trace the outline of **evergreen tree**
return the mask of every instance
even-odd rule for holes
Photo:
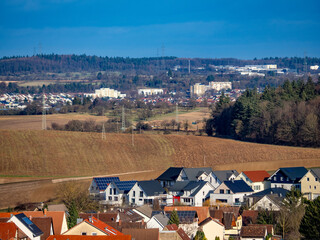
[[[73,201],[69,207],[68,211],[69,213],[69,215],[67,219],[68,228],[70,229],[71,228],[77,224],[77,218],[79,218],[78,212],[77,210],[76,203]]]
[[[309,202],[306,208],[304,217],[303,218],[301,222],[300,228],[300,232],[306,240],[307,239],[320,239],[320,197],[319,197],[314,200]]]
[[[179,226],[180,221],[177,213],[174,209],[171,214],[170,219],[168,223],[169,224],[177,224],[175,225]]]
[[[207,238],[205,236],[204,232],[200,230],[199,229],[196,233],[194,240],[207,240]]]

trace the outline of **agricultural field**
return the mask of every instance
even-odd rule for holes
[[[106,134],[106,139],[102,139],[101,133],[94,133],[30,130],[0,130],[0,184],[0,194],[6,192],[6,199],[1,197],[2,202],[0,208],[5,208],[22,200],[27,202],[40,201],[46,201],[55,197],[57,187],[64,181],[79,180],[84,186],[89,187],[91,176],[119,175],[121,180],[131,180],[154,179],[163,171],[171,166],[199,167],[208,166],[216,170],[230,169],[245,170],[255,170],[264,169],[268,171],[287,166],[295,166],[316,167],[320,166],[320,149],[288,147],[250,143],[204,136],[181,135],[143,134]],[[8,194],[8,189],[21,189],[13,191]]]
[[[0,116],[0,129],[23,130],[42,130],[42,115],[9,115],[7,116]],[[81,121],[89,120],[93,120],[97,123],[109,120],[108,118],[103,116],[98,116],[87,114],[83,114],[71,113],[69,114],[58,114],[46,115],[47,125],[49,127],[51,127],[52,123],[65,124],[69,122],[67,121],[74,120],[83,120]]]

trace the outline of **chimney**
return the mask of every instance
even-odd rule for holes
[[[30,218],[29,216],[30,221],[32,221],[32,216],[30,214]]]
[[[119,223],[119,225],[120,227],[122,222],[120,218]]]
[[[43,212],[45,217],[47,214],[47,208],[44,208]]]

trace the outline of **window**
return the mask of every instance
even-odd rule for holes
[[[228,188],[226,191],[227,194],[230,194],[230,190]]]
[[[82,232],[81,235],[87,235],[87,232]]]
[[[112,188],[110,188],[110,195],[112,195]]]
[[[144,200],[141,198],[139,198],[140,203],[142,201]]]
[[[140,191],[140,197],[143,197],[143,191]]]
[[[235,198],[235,203],[239,203],[239,201],[240,203],[239,198]]]
[[[311,185],[309,185],[309,189],[311,189]]]
[[[188,198],[186,198],[185,197],[184,202],[190,203],[190,199]]]
[[[112,197],[110,196],[108,197],[109,201],[112,201]]]
[[[116,188],[113,189],[114,195],[116,195]]]
[[[287,177],[287,181],[289,181],[289,177]]]
[[[114,201],[118,201],[118,197],[115,196],[114,199]]]
[[[133,191],[133,197],[135,197],[135,191]]]
[[[275,175],[274,177],[274,181],[278,180],[277,179]]]
[[[272,203],[269,203],[269,205],[272,209]]]
[[[280,177],[280,179],[282,182],[284,178],[282,177]]]
[[[277,185],[275,185],[275,188],[277,188]]]
[[[205,193],[203,190],[203,195],[204,197]]]
[[[260,190],[260,186],[258,185],[259,186],[254,186],[254,190]]]
[[[308,176],[307,181],[309,181],[309,177]]]
[[[224,194],[224,189],[220,189],[220,194]]]
[[[92,232],[92,235],[95,236],[98,234],[96,232]]]
[[[316,190],[316,186],[314,186],[315,191]]]
[[[315,178],[315,181],[318,181],[318,178]]]
[[[132,203],[135,203],[135,199],[133,197],[131,200]]]

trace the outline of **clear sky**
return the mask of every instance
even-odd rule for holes
[[[303,56],[306,52],[306,56],[320,57],[320,0],[191,0],[115,0],[0,0],[0,56],[25,55],[31,55],[35,53],[82,54],[104,56],[143,57],[154,57],[158,55],[185,57],[207,57],[211,58],[230,57],[245,59],[268,57]]]

